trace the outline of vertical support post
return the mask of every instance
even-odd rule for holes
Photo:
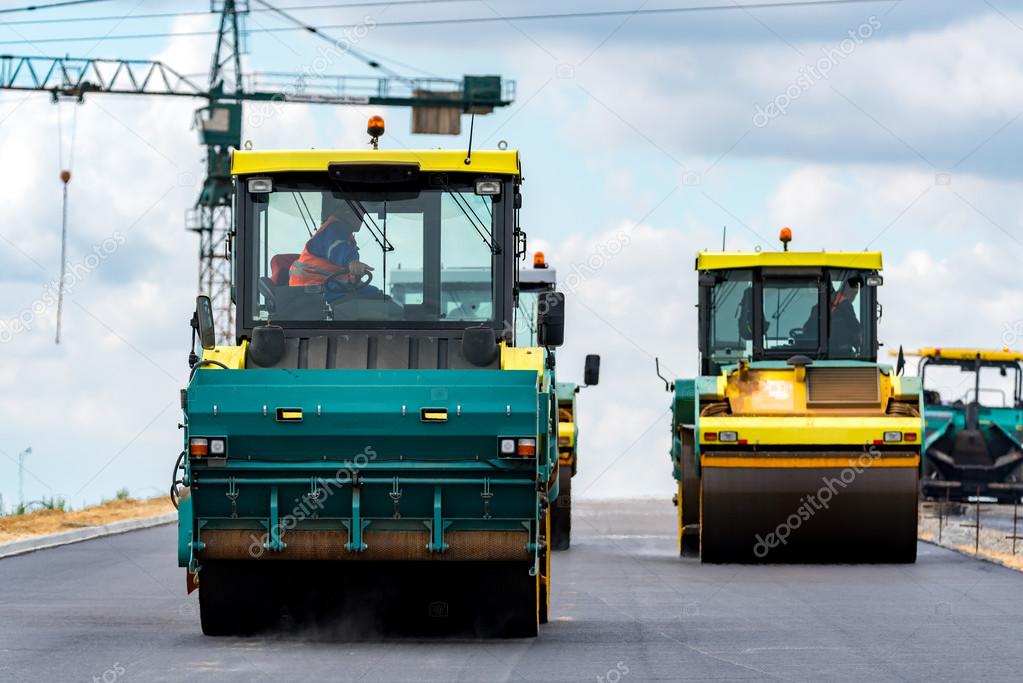
[[[264,545],[267,550],[279,552],[283,551],[286,547],[282,537],[282,528],[279,515],[278,490],[278,486],[272,486],[270,493],[270,515],[268,521],[268,540]]]
[[[365,525],[361,516],[361,486],[354,484],[352,490],[352,517],[349,532],[350,536],[349,541],[346,545],[346,549],[352,552],[361,552],[366,550],[367,546],[363,541],[363,532]]]
[[[452,522],[444,522],[442,514],[442,490],[440,486],[435,486],[434,495],[433,512],[433,516],[431,528],[431,540],[428,546],[428,550],[432,552],[445,552],[449,547],[444,541],[444,531]]]

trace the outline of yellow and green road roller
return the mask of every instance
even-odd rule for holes
[[[924,430],[921,386],[918,378],[901,376],[901,369],[878,363],[877,321],[881,310],[877,295],[882,282],[882,255],[877,252],[788,252],[791,230],[782,230],[783,252],[704,252],[697,255],[700,377],[665,383],[674,395],[671,456],[677,491],[679,553],[699,557],[705,562],[914,562],[916,554],[917,500]]]

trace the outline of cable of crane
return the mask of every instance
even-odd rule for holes
[[[63,123],[59,98],[56,102],[58,117],[58,156],[60,168],[60,178],[62,182],[62,211],[61,234],[60,273],[58,281],[58,292],[56,318],[55,344],[60,345],[63,303],[67,258],[68,187],[71,177],[71,170],[74,158],[74,147],[77,125],[77,104],[72,104],[73,110],[70,141],[67,164],[64,164]]]
[[[781,2],[767,2],[721,5],[708,5],[670,8],[651,8],[632,10],[616,10],[524,15],[502,15],[482,17],[464,17],[376,22],[373,29],[392,27],[410,27],[432,25],[452,25],[517,21],[564,20],[587,18],[599,18],[742,10],[796,8],[888,3],[893,0],[788,0]],[[218,36],[218,31],[183,31],[176,32],[78,37],[27,39],[0,41],[0,45],[35,43],[44,43],[150,39],[171,37]],[[308,29],[300,27],[272,27],[266,28],[247,29],[248,34],[262,34],[292,32]],[[365,25],[360,23],[323,25],[317,30],[352,29]]]
[[[193,10],[189,11],[158,12],[139,14],[52,18],[48,19],[32,19],[9,21],[3,23],[8,26],[73,23],[77,24],[88,22],[142,20],[214,15],[208,10]],[[465,3],[477,3],[485,0],[372,0],[361,2],[335,3],[316,5],[297,5],[283,6],[278,9],[288,11],[311,11],[333,9],[404,6]],[[275,11],[267,8],[250,8],[247,13],[268,12]]]
[[[76,5],[91,4],[102,2],[108,2],[111,0],[62,0],[64,1],[46,3],[26,6],[15,8],[10,8],[0,9],[0,14],[14,13],[50,9]]]
[[[272,11],[281,17],[310,33],[339,47],[342,43],[313,26],[308,24],[263,0],[254,0],[259,4]],[[346,40],[347,46],[343,49],[372,68],[377,69],[398,80],[409,80],[383,65],[377,60],[365,55],[353,47],[350,41]]]

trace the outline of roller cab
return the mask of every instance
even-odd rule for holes
[[[568,550],[571,542],[572,503],[572,481],[578,470],[578,440],[579,430],[576,420],[576,400],[579,390],[599,384],[600,355],[590,354],[585,357],[583,383],[559,382],[556,386],[558,424],[557,428],[558,472],[559,491],[557,500],[551,507],[551,534],[550,545],[553,550]],[[557,279],[556,270],[548,264],[543,252],[536,252],[533,256],[533,268],[521,270],[516,309],[516,332],[519,338],[536,340],[538,332],[537,320],[544,300],[543,294],[557,291]]]
[[[409,618],[428,627],[459,619],[484,635],[533,636],[548,614],[550,507],[558,498],[557,402],[554,354],[564,335],[564,295],[549,291],[533,338],[516,335],[513,318],[526,236],[515,228],[521,197],[518,153],[510,151],[373,150],[237,151],[233,157],[236,215],[233,249],[237,314],[234,344],[216,345],[207,300],[200,299],[193,325],[203,348],[182,398],[185,439],[174,491],[179,502],[179,563],[199,592],[203,631],[212,635],[257,631],[285,611],[307,611],[332,596],[346,606],[355,598],[367,602],[372,628],[387,628],[389,619]]]
[[[700,377],[674,381],[672,464],[676,480],[680,553],[710,562],[909,562],[915,560],[918,483],[924,434],[919,380],[900,376],[891,367],[877,363],[877,291],[881,284],[881,254],[868,252],[701,253],[698,257]]]

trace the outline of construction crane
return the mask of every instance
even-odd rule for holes
[[[210,11],[221,16],[207,84],[201,84],[157,60],[38,57],[0,55],[0,89],[50,92],[55,102],[64,97],[79,100],[92,93],[202,98],[208,102],[194,113],[201,143],[205,148],[206,177],[195,206],[186,213],[186,228],[199,236],[198,291],[211,297],[218,332],[228,334],[234,327],[231,288],[230,243],[232,226],[230,150],[242,147],[242,102],[264,102],[268,106],[290,103],[411,107],[413,134],[460,134],[461,114],[487,114],[514,101],[515,83],[494,75],[465,76],[460,79],[402,77],[381,67],[375,60],[368,60],[350,46],[343,49],[337,41],[260,1],[288,20],[335,44],[340,52],[364,59],[372,67],[386,71],[389,76],[341,76],[310,73],[243,73],[241,61],[244,32],[242,22],[249,9],[248,0],[211,0]]]

